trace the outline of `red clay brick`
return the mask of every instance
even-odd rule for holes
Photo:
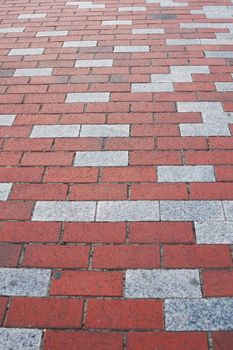
[[[63,184],[15,184],[13,187],[10,197],[10,199],[35,200],[65,200],[68,189],[68,186]]]
[[[93,263],[93,268],[106,268],[111,269],[146,268],[160,267],[160,251],[159,246],[145,245],[117,245],[115,246],[97,246],[94,248]]]
[[[137,333],[133,332],[128,334],[127,350],[142,350],[143,348],[149,350],[172,350],[170,349],[179,350],[208,350],[208,345],[207,336],[205,333],[201,332],[196,333],[192,332],[153,332],[155,333],[149,332],[145,333],[143,332]]]
[[[21,250],[21,246],[19,245],[0,245],[0,266],[3,267],[15,267],[17,266]]]
[[[203,199],[207,200],[214,199],[223,199],[221,200],[233,199],[233,183],[207,183],[209,184],[201,183],[193,183],[191,184],[190,185],[190,199]]]
[[[192,223],[186,222],[135,222],[130,224],[130,228],[129,241],[136,243],[188,243],[194,242],[194,235],[193,230]]]
[[[213,332],[212,335],[214,350],[232,350],[233,338],[233,332]]]
[[[106,272],[84,271],[64,271],[59,279],[53,279],[51,287],[51,295],[66,295],[89,296],[122,296],[122,274],[119,272]]]
[[[81,184],[79,185],[75,185],[71,187],[70,192],[69,199],[74,200],[120,200],[127,199],[127,185],[125,184],[92,184],[84,185],[86,184]]]
[[[130,188],[130,198],[134,200],[151,199],[187,199],[188,197],[188,193],[186,184],[167,183],[165,184],[132,184]]]
[[[88,303],[86,320],[85,324],[85,328],[108,329],[116,329],[120,330],[135,329],[159,329],[163,328],[162,302],[157,300],[90,300]]]
[[[22,266],[38,267],[42,267],[61,268],[88,268],[89,246],[78,246],[48,245],[28,245],[26,248]]]
[[[0,168],[0,181],[3,182],[40,182],[42,178],[43,174],[43,168],[35,167],[34,168],[28,167],[20,168],[12,167],[8,167],[6,168]]]
[[[185,159],[187,164],[209,164],[213,165],[228,164],[233,164],[233,155],[232,151],[221,151],[215,150],[213,151],[208,151],[210,152],[202,151],[186,151],[185,154]]]
[[[179,130],[177,125],[165,124],[152,125],[148,124],[142,125],[143,124],[139,125],[132,125],[131,130],[131,135],[135,137],[136,136],[179,136]]]
[[[3,242],[54,242],[58,241],[61,228],[61,223],[37,222],[2,222],[0,225],[0,241]]]
[[[172,151],[134,151],[130,152],[130,159],[129,161],[130,165],[154,165],[158,164],[165,165],[167,164],[172,165],[181,164],[181,157],[180,152]]]
[[[45,182],[61,182],[66,183],[75,182],[80,183],[97,182],[98,174],[98,169],[96,168],[84,168],[62,167],[56,167],[52,168],[48,167],[45,174],[44,181]]]
[[[128,138],[108,138],[106,139],[105,150],[151,150],[155,147],[153,138],[151,137],[132,137]]]
[[[110,333],[106,332],[102,333],[96,332],[76,332],[54,331],[49,331],[51,330],[45,332],[44,350],[69,350],[73,349],[98,350],[122,350],[123,342],[123,338],[122,334],[118,333]]]
[[[164,246],[164,266],[169,268],[178,267],[198,268],[207,267],[232,267],[232,261],[229,247],[220,245],[191,245],[193,246],[185,245],[171,246],[167,245],[169,246]]]
[[[217,180],[220,181],[233,181],[233,167],[231,166],[216,166],[215,168],[215,172]]]
[[[49,328],[80,328],[83,309],[83,301],[79,299],[49,298],[25,298],[17,297],[12,299],[6,322],[6,326],[11,327],[16,327]]]
[[[120,243],[126,241],[126,225],[123,223],[66,223],[64,227],[64,235],[63,240],[67,242],[92,243]]]
[[[225,149],[225,150],[229,149],[233,149],[233,137],[210,137],[209,140],[209,144],[211,149]]]
[[[6,297],[0,297],[0,326],[4,325],[3,324],[3,320],[5,316],[8,302],[8,298]]]
[[[7,151],[48,151],[51,149],[52,143],[52,139],[38,139],[40,140],[34,139],[29,139],[24,138],[20,139],[10,139],[5,141],[4,146],[4,150]]]
[[[152,182],[156,180],[156,172],[154,167],[147,167],[149,166],[142,167],[138,166],[136,167],[130,166],[132,167],[117,167],[117,169],[113,167],[111,168],[106,167],[101,169],[101,180],[104,182]]]
[[[68,150],[75,151],[80,151],[91,150],[89,151],[97,150],[101,150],[102,146],[102,139],[100,138],[83,138],[77,139],[72,138],[68,139],[57,139],[55,140],[54,149],[57,151],[70,151]],[[75,121],[77,124],[77,117],[76,115]],[[68,122],[68,115],[66,119]]]
[[[9,202],[0,202],[0,219],[9,220],[29,220],[31,216],[31,214],[33,207],[33,203],[11,201]]]
[[[206,139],[199,137],[158,137],[157,142],[158,149],[163,150],[169,150],[173,149],[174,150],[189,149],[193,149],[197,150],[202,149],[208,149],[208,147]]]
[[[229,296],[227,297],[233,296],[233,271],[231,270],[212,270],[210,271],[204,271],[203,274],[203,282],[204,292],[205,296]]]

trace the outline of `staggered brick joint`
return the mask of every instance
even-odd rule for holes
[[[1,3],[0,32],[0,243],[0,350],[69,350],[73,349],[118,350],[233,350],[233,272],[232,268],[233,220],[233,6],[232,0],[165,0],[19,1],[5,1]]]

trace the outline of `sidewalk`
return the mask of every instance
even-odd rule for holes
[[[233,262],[232,257],[233,225],[233,3],[229,0],[104,0],[80,1],[50,0],[3,0],[0,6],[0,278],[0,350],[233,350]]]

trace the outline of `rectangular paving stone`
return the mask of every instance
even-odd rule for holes
[[[201,288],[199,274],[199,270],[171,270],[173,269],[165,270],[156,269],[150,270],[146,270],[143,269],[139,270],[126,270],[125,298],[193,298],[202,296],[201,292]]]
[[[16,115],[10,114],[7,115],[7,114],[3,115],[0,115],[0,126],[12,126],[14,122]]]
[[[160,4],[161,7],[179,7],[188,6],[188,3],[186,2],[175,2],[171,0],[146,0],[147,3],[156,3]]]
[[[41,18],[45,18],[47,14],[45,13],[35,13],[33,14],[22,14],[18,16],[18,19],[34,19]]]
[[[166,39],[166,44],[169,45],[183,45],[181,46],[190,45],[201,45],[201,40],[199,39]]]
[[[127,7],[119,7],[118,10],[120,12],[130,11],[130,12],[145,11],[146,11],[146,7],[142,6],[131,6]]]
[[[220,222],[216,221],[207,221],[203,222],[195,222],[195,228],[197,243],[200,244],[233,244],[233,222],[227,221]]]
[[[122,53],[126,52],[124,53],[130,52],[128,53],[133,52],[149,52],[149,46],[114,46],[114,52]]]
[[[0,69],[0,77],[6,77],[13,76],[15,71],[16,70],[10,69]]]
[[[14,75],[15,76],[19,76],[17,77],[24,76],[51,76],[52,74],[53,68],[32,68],[28,69],[16,69]]]
[[[225,220],[221,201],[160,201],[161,221],[193,221],[214,220],[221,221]]]
[[[82,125],[81,127],[81,131],[80,136],[83,137],[129,137],[129,133],[130,129],[129,125],[123,125],[125,124],[119,125],[99,125],[101,124],[95,125],[90,124],[86,125]]]
[[[32,132],[30,136],[30,138],[54,138],[73,137],[78,137],[79,135],[80,129],[80,125],[36,125],[38,126],[33,126]]]
[[[102,25],[132,25],[132,20],[104,20],[106,21],[102,21]]]
[[[65,31],[57,31],[53,30],[55,31],[43,31],[37,32],[36,37],[47,37],[62,36],[66,36],[68,35],[68,31],[67,30]]]
[[[181,124],[179,125],[181,134],[181,136],[230,136],[231,134],[228,125],[223,123],[224,124],[218,123],[200,123],[194,124],[196,123],[192,124]]]
[[[1,34],[10,33],[20,33],[24,31],[25,27],[18,28],[12,27],[9,27],[5,28],[0,28],[0,32]]]
[[[177,15],[173,14],[150,14],[152,15],[148,15],[147,18],[150,19],[155,20],[153,19],[158,20],[156,19],[161,20],[169,20],[176,19],[177,17]]]
[[[200,39],[202,45],[232,45],[232,39]]]
[[[212,112],[214,113],[202,113],[202,118],[204,123],[215,123],[224,124],[233,123],[233,113],[227,112],[220,113],[216,112],[217,113]]]
[[[117,221],[121,222],[128,221],[159,221],[159,202],[157,201],[104,201],[102,202],[98,202],[97,207],[97,212],[96,221],[103,221],[108,222]]]
[[[220,82],[216,82],[215,84],[214,82],[217,91],[228,92],[232,92],[233,90],[233,82],[223,82],[225,83]]]
[[[150,83],[146,84],[140,83],[136,83],[132,84],[131,92],[133,93],[140,92],[173,92],[174,90],[173,84],[169,83]]]
[[[111,59],[106,59],[102,60],[101,59],[97,60],[77,60],[75,64],[75,67],[111,67],[113,64],[113,60]]]
[[[233,51],[205,51],[205,56],[208,58],[233,58]]]
[[[5,350],[39,350],[42,338],[42,335],[43,331],[38,329],[8,328],[0,328],[0,349]]]
[[[177,106],[178,112],[198,112],[209,113],[224,112],[222,105],[220,102],[177,102]]]
[[[12,187],[12,183],[0,183],[0,201],[6,201],[8,197]]]
[[[128,151],[89,151],[85,152],[76,152],[75,160],[74,162],[74,166],[95,166],[99,167],[106,166],[128,166]]]
[[[202,166],[158,166],[157,168],[158,178],[158,182],[211,182],[215,181],[214,167],[210,165],[204,165]]]
[[[100,93],[96,92],[98,93],[69,93],[67,94],[66,103],[90,103],[105,102],[109,102],[110,95],[111,94],[106,92]]]
[[[23,55],[21,56],[28,55],[40,55],[44,52],[44,48],[26,48],[24,49],[11,49],[8,55]]]
[[[61,201],[37,201],[35,207],[32,219],[34,221],[84,221],[94,221],[95,210],[96,206],[96,202],[92,201],[75,202]]]
[[[210,298],[206,299],[171,299],[165,300],[165,329],[168,331],[198,331],[233,330],[233,298]]]
[[[132,34],[163,34],[165,33],[164,29],[158,28],[140,28],[138,29],[132,29]]]
[[[65,41],[63,45],[63,47],[69,47],[67,48],[71,47],[69,48],[75,47],[73,48],[80,47],[95,47],[97,45],[97,41]]]
[[[37,269],[15,268],[0,268],[0,295],[9,296],[30,296],[34,297],[42,296],[46,296],[48,292],[49,284],[51,275],[51,271],[47,269]]]
[[[233,201],[223,201],[223,206],[226,217],[227,220],[232,221],[233,221]]]

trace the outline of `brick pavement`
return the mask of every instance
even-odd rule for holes
[[[98,0],[88,1],[42,0],[2,0],[0,7],[0,220],[0,350],[233,350],[233,270],[232,257],[233,229],[233,3],[229,0]]]

